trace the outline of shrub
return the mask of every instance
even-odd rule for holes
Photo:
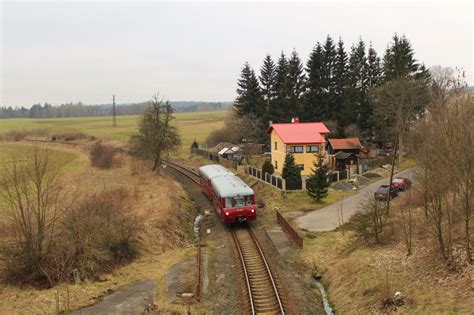
[[[141,227],[139,221],[133,214],[129,206],[128,193],[125,189],[115,189],[90,196],[82,201],[67,214],[64,221],[63,237],[74,249],[73,266],[78,269],[82,277],[95,277],[104,272],[109,272],[122,263],[130,261],[138,255],[137,237]]]
[[[262,171],[264,174],[267,173],[271,175],[274,173],[274,167],[270,160],[266,160],[263,164],[262,167]]]
[[[387,222],[388,216],[385,212],[383,205],[384,204],[376,200],[372,195],[368,195],[365,201],[360,204],[360,211],[355,214],[351,217],[350,222],[357,236],[364,241],[368,243],[382,243],[384,235],[384,228]]]
[[[102,144],[100,141],[95,143],[90,152],[90,156],[91,164],[95,167],[103,169],[109,169],[114,165],[115,149],[111,146]]]
[[[90,136],[81,132],[75,131],[65,131],[61,133],[56,133],[52,135],[51,136],[51,140],[54,141],[66,141],[85,140],[83,139],[92,141],[96,140],[96,137],[92,136]]]

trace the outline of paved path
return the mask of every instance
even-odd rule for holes
[[[338,213],[341,204],[337,202],[323,208],[309,212],[295,219],[294,221],[300,229],[304,229],[310,231],[330,231],[335,229],[339,226]],[[357,194],[350,196],[342,200],[342,206],[344,221],[348,222],[349,218],[359,210],[359,204],[367,198],[367,196],[373,194],[380,185],[389,183],[389,178],[384,178],[378,181],[361,188]],[[395,175],[406,177],[411,179],[413,176],[412,169],[408,169]]]
[[[156,284],[154,280],[147,280],[134,283],[107,296],[102,301],[95,305],[87,307],[71,313],[71,314],[76,315],[114,314],[154,314],[154,300]]]

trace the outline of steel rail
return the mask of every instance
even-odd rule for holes
[[[163,161],[161,162],[173,169],[182,174],[188,178],[192,181],[199,186],[200,185],[199,176],[196,172],[180,165],[173,162],[167,161]]]
[[[253,299],[253,294],[252,292],[246,265],[244,257],[240,246],[236,235],[234,229],[230,229],[231,233],[235,242],[237,250],[239,254],[241,265],[244,273],[246,285],[250,302],[251,309],[252,315],[256,315],[255,307]]]
[[[275,297],[278,310],[281,314],[285,314],[284,308],[281,299],[280,294],[275,282],[274,277],[270,269],[269,265],[261,247],[251,229],[247,225],[246,229],[250,238],[258,253],[257,259],[260,259],[272,288],[274,297]],[[259,310],[257,308],[254,295],[252,289],[252,283],[249,271],[247,266],[248,262],[245,258],[243,251],[241,247],[241,241],[239,241],[239,237],[237,236],[234,228],[230,228],[231,232],[241,260],[241,264],[243,269],[251,307],[252,315],[257,314]]]

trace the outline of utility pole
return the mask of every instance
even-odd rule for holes
[[[116,108],[115,99],[115,95],[113,95],[113,127],[116,127]]]

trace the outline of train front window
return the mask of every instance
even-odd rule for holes
[[[245,204],[245,197],[234,197],[235,207],[243,207]]]
[[[246,206],[248,206],[252,205],[252,197],[250,196],[246,196]]]
[[[225,197],[225,207],[228,208],[232,208],[233,206],[233,201],[231,197],[227,197],[226,199]]]

